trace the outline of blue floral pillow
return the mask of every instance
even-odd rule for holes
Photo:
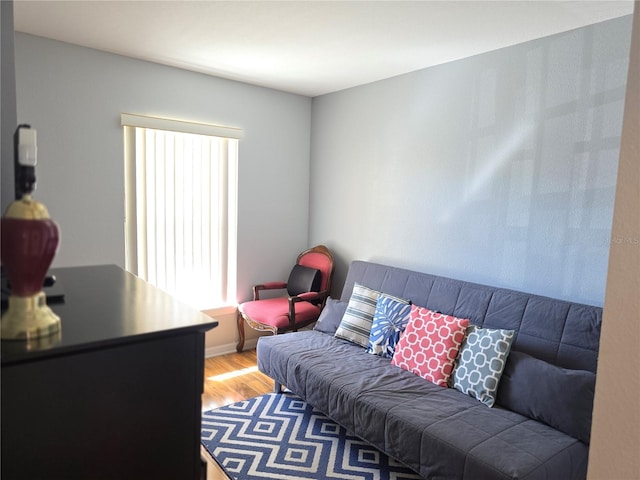
[[[375,310],[370,334],[367,352],[387,358],[392,358],[401,333],[405,330],[410,317],[411,305],[409,301],[386,294],[381,294],[378,299]]]

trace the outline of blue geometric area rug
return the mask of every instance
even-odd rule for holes
[[[202,413],[202,444],[230,477],[236,480],[262,480],[266,479],[299,480],[309,479],[322,480],[344,479],[353,480],[397,480],[420,479],[419,475],[356,437],[347,434],[346,430],[293,394],[285,393],[279,394],[271,393]]]

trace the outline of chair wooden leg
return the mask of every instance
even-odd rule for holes
[[[238,311],[237,320],[237,327],[239,335],[239,341],[236,347],[237,352],[239,353],[243,351],[245,340],[245,335],[244,320],[241,313],[239,312]]]

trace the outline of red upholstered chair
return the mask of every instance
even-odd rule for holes
[[[316,321],[320,314],[330,291],[334,260],[330,251],[323,244],[301,252],[287,282],[271,282],[253,286],[253,301],[246,302],[239,305],[238,321],[239,342],[237,346],[238,353],[243,350],[245,338],[244,323],[257,330],[270,331],[277,335],[289,331],[296,331]],[[260,291],[275,289],[285,290],[288,295],[272,298],[260,299]]]

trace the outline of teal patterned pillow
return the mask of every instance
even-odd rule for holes
[[[380,292],[376,291],[355,282],[353,289],[347,308],[338,328],[335,333],[335,337],[347,340],[366,348],[368,344],[373,317]]]
[[[514,330],[507,330],[484,328],[471,325],[467,329],[467,335],[461,347],[451,379],[452,387],[476,399],[490,407],[494,405],[500,379],[504,370],[514,336]]]
[[[367,352],[386,358],[392,358],[397,343],[401,334],[405,329],[410,317],[411,305],[409,301],[385,294],[381,294],[378,299],[375,310],[372,323]]]

